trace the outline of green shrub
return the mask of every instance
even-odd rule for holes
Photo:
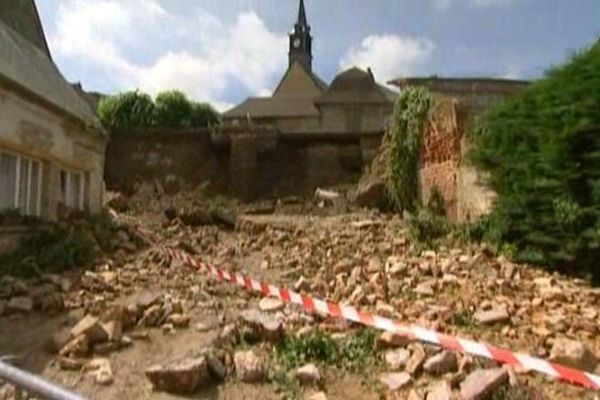
[[[401,211],[406,210],[413,212],[417,209],[419,202],[418,169],[423,132],[432,102],[431,96],[425,88],[408,88],[401,93],[396,102],[394,109],[390,131],[390,150],[386,178],[386,190],[390,201],[396,210]]]
[[[57,272],[88,266],[99,255],[99,251],[103,249],[111,251],[111,241],[115,236],[116,231],[121,228],[105,215],[101,215],[87,219],[50,224],[43,226],[38,234],[24,240],[17,251],[4,257],[0,258],[0,274],[7,274],[15,276],[31,277],[42,273]]]
[[[151,127],[154,123],[155,105],[150,96],[138,91],[130,91],[114,96],[105,97],[100,101],[97,112],[100,120],[106,129],[112,132],[119,133],[126,133],[135,128]]]
[[[596,45],[576,56],[565,66],[550,71],[545,78],[533,84],[521,94],[494,108],[481,119],[473,133],[472,161],[490,173],[489,183],[498,195],[492,218],[493,237],[499,243],[506,243],[514,249],[519,260],[547,266],[581,274],[594,274],[600,279],[600,272],[594,265],[600,253],[600,45]]]

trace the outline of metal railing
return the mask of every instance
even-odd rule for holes
[[[13,357],[0,357],[0,384],[7,383],[15,387],[15,400],[25,399],[24,393],[28,393],[44,399],[53,400],[85,400],[85,398],[64,389],[37,376],[11,365],[15,361]]]

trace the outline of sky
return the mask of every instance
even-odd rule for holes
[[[36,0],[54,60],[69,81],[80,82],[86,90],[110,94],[138,88],[153,95],[164,90],[179,89],[195,100],[210,102],[220,110],[226,110],[249,96],[268,96],[287,68],[288,35],[297,17],[298,0]],[[600,0],[305,0],[313,37],[313,70],[328,83],[341,71],[352,66],[371,67],[377,80],[384,83],[396,77],[437,75],[447,77],[463,76],[532,79],[540,78],[546,70],[565,61],[577,51],[588,46],[600,37]]]

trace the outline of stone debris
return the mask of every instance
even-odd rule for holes
[[[98,358],[90,361],[84,368],[84,372],[87,372],[87,374],[93,376],[95,384],[106,386],[112,384],[114,379],[109,359],[103,358]]]
[[[382,332],[376,340],[375,347],[378,350],[389,348],[393,348],[404,347],[411,343],[412,339],[406,336],[394,334],[390,332]]]
[[[145,377],[152,383],[154,390],[176,394],[181,393],[192,393],[202,386],[210,382],[210,374],[207,359],[204,355],[199,357],[182,359],[173,361],[165,365],[155,365],[145,370]]]
[[[480,311],[475,314],[474,317],[480,324],[486,324],[486,325],[505,322],[509,321],[510,317],[508,313],[505,308],[497,308],[492,310],[484,311]]]
[[[228,373],[227,366],[215,355],[210,352],[206,353],[207,364],[210,372],[216,379],[223,380],[227,377]]]
[[[554,362],[559,363],[574,368],[590,372],[594,372],[599,365],[600,361],[592,352],[592,351],[581,342],[562,338],[554,339],[549,359]]]
[[[389,370],[396,371],[403,369],[407,364],[412,354],[407,349],[401,348],[399,349],[395,349],[386,351],[384,357],[386,365]]]
[[[254,383],[262,381],[265,376],[266,370],[266,363],[264,359],[256,354],[252,349],[248,351],[239,351],[234,354],[234,362],[236,373],[236,377],[243,382]]]
[[[397,373],[391,372],[393,373],[385,373],[380,376],[379,381],[384,385],[391,391],[396,391],[403,388],[412,383],[412,378],[410,374],[405,372],[401,372]]]
[[[279,299],[275,298],[264,298],[260,300],[259,305],[259,309],[264,312],[274,312],[282,310],[285,306],[284,302]]]
[[[461,400],[484,400],[502,386],[508,382],[509,377],[507,371],[503,368],[497,368],[493,369],[477,370],[467,376],[460,386]]]
[[[109,334],[106,330],[104,326],[100,323],[99,319],[90,315],[86,315],[83,319],[78,322],[71,330],[71,336],[75,338],[81,336],[85,336],[90,344],[102,342],[108,340]]]
[[[32,298],[27,296],[17,296],[10,299],[6,305],[6,312],[10,314],[11,313],[28,313],[32,312],[34,307],[34,303]]]
[[[90,343],[88,337],[84,335],[80,335],[70,340],[70,341],[65,344],[63,348],[60,350],[59,354],[64,357],[72,357],[79,358],[88,356],[90,352]]]
[[[182,314],[172,314],[165,320],[169,323],[173,324],[174,327],[179,328],[185,328],[189,327],[190,322],[192,318],[188,315]]]
[[[422,345],[417,343],[413,343],[409,348],[412,352],[405,369],[409,374],[413,376],[419,372],[422,367],[424,363],[426,358],[426,354],[425,350]]]
[[[305,396],[305,400],[328,400],[327,396],[326,396],[325,392],[316,392],[318,393],[314,393],[306,397]]]
[[[296,378],[301,384],[310,385],[318,384],[321,379],[321,375],[319,370],[316,365],[311,363],[297,369],[295,373]]]
[[[240,316],[237,329],[243,339],[250,342],[267,341],[276,342],[281,336],[283,332],[283,321],[276,316],[270,313],[269,314],[253,309],[249,309],[240,313]]]
[[[452,400],[452,390],[449,384],[445,380],[437,383],[427,390],[426,400]]]
[[[423,371],[433,374],[443,374],[454,371],[458,368],[458,364],[456,354],[453,352],[444,350],[426,360],[423,366]]]

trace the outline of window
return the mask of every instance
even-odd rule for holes
[[[11,209],[18,209],[22,215],[41,216],[42,177],[42,162],[22,156],[9,153],[4,151],[0,151],[0,210]]]
[[[85,181],[85,173],[74,171],[63,170],[61,173],[61,193],[63,202],[68,208],[76,210],[85,210],[85,205],[86,190]]]

